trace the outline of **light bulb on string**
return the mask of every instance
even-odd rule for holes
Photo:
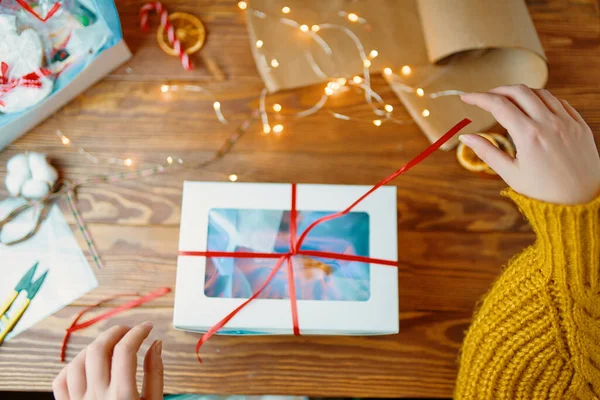
[[[264,44],[265,43],[261,40],[257,40],[256,43],[256,47],[258,48],[262,48]]]
[[[282,106],[279,104],[274,104],[273,106],[273,110],[276,112],[280,112],[282,110]]]
[[[327,86],[324,91],[327,96],[329,96],[333,95],[334,92],[332,88],[328,86]]]
[[[169,91],[170,87],[170,86],[166,84],[162,84],[160,89],[162,93],[165,93]]]
[[[124,165],[128,166],[128,167],[133,165],[133,160],[130,158],[128,158],[124,160]]]
[[[375,120],[373,120],[373,124],[376,126],[381,126],[382,122],[381,120],[377,119]]]
[[[173,159],[170,155],[168,158],[167,156],[167,163],[171,165],[172,163],[173,165]]]
[[[240,1],[238,2],[238,6],[241,10],[245,10],[247,7],[248,6],[246,2],[244,1]]]
[[[263,124],[263,133],[265,134],[269,134],[271,132],[271,128],[269,124]]]
[[[424,95],[425,94],[423,89],[422,88],[418,88],[416,89],[416,93],[419,97],[423,97]]]
[[[353,79],[352,79],[355,84],[359,84],[361,83],[363,79],[359,76],[354,76]]]
[[[62,136],[61,140],[64,145],[69,145],[70,143],[70,138],[69,140],[66,136]]]
[[[389,76],[390,75],[392,74],[392,69],[388,67],[384,68],[384,74]]]
[[[228,179],[232,182],[236,182],[238,180],[238,176],[236,174],[233,174],[229,175]]]
[[[278,124],[273,127],[273,132],[278,134],[282,132],[283,130],[283,125],[279,124]]]
[[[319,25],[312,25],[311,27],[311,31],[316,33],[316,31],[317,33],[320,29]]]
[[[378,51],[376,50],[371,50],[370,54],[369,52],[369,57],[372,59],[376,58],[378,55]]]
[[[308,32],[309,30],[309,29],[308,25],[302,24],[304,25],[301,25],[299,29],[303,32]]]
[[[280,10],[285,14],[289,14],[291,11],[290,7],[286,6],[285,6]]]
[[[401,69],[402,74],[406,76],[410,75],[412,71],[411,67],[407,65],[404,65]]]
[[[428,109],[424,109],[421,114],[422,114],[423,117],[427,117],[430,116],[430,111]]]
[[[365,68],[369,68],[371,65],[371,61],[367,59],[365,59],[364,61],[363,59],[363,64]]]
[[[274,58],[273,60],[272,58],[270,65],[271,63],[271,67],[276,68],[280,65],[279,64],[278,60]]]
[[[350,13],[347,15],[347,19],[352,22],[357,22],[359,19],[358,15],[357,15],[354,13]]]
[[[385,111],[389,113],[391,113],[393,110],[393,106],[388,104],[387,103],[384,107]]]

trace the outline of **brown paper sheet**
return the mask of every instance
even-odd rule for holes
[[[523,0],[334,0],[330,1],[308,0],[252,0],[249,7],[266,13],[263,19],[248,10],[247,15],[252,50],[260,73],[270,92],[326,82],[330,78],[363,75],[362,61],[351,37],[338,28],[323,28],[318,32],[333,51],[328,54],[298,29],[281,23],[281,18],[287,17],[310,27],[314,24],[333,24],[347,28],[360,39],[367,54],[374,48],[380,54],[372,61],[371,72],[376,73],[390,66],[398,76],[385,77],[409,112],[431,141],[436,140],[451,126],[464,116],[474,121],[463,133],[484,131],[495,123],[491,115],[477,108],[464,104],[457,95],[433,98],[419,96],[403,89],[401,84],[423,88],[427,94],[445,90],[484,91],[500,85],[523,83],[533,87],[541,87],[546,83],[548,71],[544,52]],[[368,21],[363,24],[349,22],[339,11],[355,13]],[[408,76],[402,76],[399,69],[404,65],[409,65],[413,72]],[[280,12],[285,5],[292,11],[287,15]],[[280,66],[274,69],[269,65],[274,58]],[[254,44],[259,39],[263,41],[263,47],[259,49]],[[445,149],[455,147],[456,139],[446,145]],[[425,108],[431,113],[427,118],[421,114]]]

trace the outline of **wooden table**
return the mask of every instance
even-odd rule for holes
[[[390,337],[215,337],[203,347],[204,365],[198,363],[193,350],[199,335],[172,329],[173,295],[165,297],[73,335],[69,348],[69,360],[108,326],[154,320],[157,326],[150,337],[163,339],[167,392],[322,395],[327,396],[412,396],[451,397],[457,370],[457,354],[475,304],[485,292],[511,256],[534,240],[530,229],[510,202],[499,195],[503,182],[481,178],[460,168],[453,153],[438,152],[423,164],[395,182],[398,186],[399,275],[401,333]],[[418,126],[385,124],[376,130],[371,124],[340,121],[323,112],[287,125],[281,137],[261,135],[256,124],[227,157],[208,168],[163,175],[125,183],[87,187],[79,192],[79,204],[107,267],[97,272],[99,288],[0,348],[0,390],[49,390],[51,381],[63,366],[58,360],[63,331],[78,311],[99,299],[122,292],[147,292],[166,285],[174,288],[183,180],[224,180],[235,172],[241,181],[355,184],[373,185],[428,145]],[[257,97],[263,86],[251,56],[245,23],[235,1],[164,1],[169,9],[194,13],[204,20],[210,34],[205,48],[194,59],[197,69],[184,73],[176,58],[166,57],[158,47],[154,35],[139,32],[137,14],[142,1],[118,2],[125,38],[134,53],[134,58],[0,154],[2,169],[10,156],[28,150],[46,152],[66,177],[75,178],[121,170],[105,164],[95,165],[71,148],[63,147],[54,132],[60,128],[75,144],[100,157],[131,157],[136,165],[142,162],[163,162],[168,156],[179,157],[190,163],[209,157],[236,126],[258,107]],[[600,20],[597,0],[530,0],[530,10],[548,56],[550,67],[549,88],[577,108],[595,131],[600,133]],[[210,97],[200,93],[160,93],[161,83],[195,83],[215,92],[231,125],[224,126],[215,118]],[[322,88],[307,88],[271,97],[289,111],[307,108],[319,98]],[[359,94],[347,94],[331,103],[341,113],[373,118]],[[374,77],[374,86],[401,116],[407,113],[380,76]],[[70,213],[65,214],[74,228]],[[83,248],[81,235],[75,234]]]

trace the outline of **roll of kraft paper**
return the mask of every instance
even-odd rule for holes
[[[362,75],[364,66],[355,42],[344,28],[349,29],[361,42],[367,55],[372,50],[377,50],[378,56],[371,60],[370,72],[378,73],[389,67],[395,73],[384,76],[411,115],[432,142],[438,139],[459,115],[472,119],[473,123],[465,129],[465,133],[479,132],[490,128],[495,122],[489,113],[465,104],[455,95],[432,98],[428,94],[451,90],[468,91],[486,91],[497,86],[522,83],[535,88],[544,87],[548,76],[547,60],[524,0],[369,0],[351,1],[290,0],[284,1],[252,0],[250,7],[268,15],[263,19],[259,13],[246,12],[252,51],[259,71],[269,91],[273,92],[326,82],[330,78]],[[330,54],[320,45],[298,29],[282,22],[281,18],[289,18],[301,24],[322,26],[317,33],[331,48]],[[348,13],[353,13],[361,18],[355,23],[347,19]],[[268,60],[278,59],[279,68],[269,68]],[[448,150],[457,144],[456,137],[442,148]],[[402,66],[410,66],[410,73],[402,74]],[[292,11],[285,15],[281,11],[285,5]],[[415,88],[422,88],[425,96],[419,96]],[[260,39],[265,44],[259,48],[254,44]]]

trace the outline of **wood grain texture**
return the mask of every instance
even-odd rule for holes
[[[456,371],[458,350],[474,307],[512,255],[533,242],[533,234],[512,203],[498,195],[504,184],[498,180],[480,178],[461,169],[452,154],[439,152],[394,183],[398,186],[399,273],[401,333],[383,337],[215,337],[203,349],[205,364],[198,365],[193,351],[198,334],[175,331],[172,327],[172,294],[74,335],[67,354],[70,359],[109,325],[156,321],[152,337],[164,340],[167,392],[285,394],[364,397],[451,397]],[[62,366],[57,360],[63,331],[80,308],[113,293],[151,290],[164,285],[174,287],[182,185],[183,180],[224,180],[233,172],[243,181],[351,184],[374,184],[423,149],[428,142],[416,126],[386,124],[376,129],[369,123],[352,123],[334,119],[325,111],[310,117],[286,122],[282,137],[263,136],[255,125],[227,156],[204,170],[189,169],[136,181],[82,188],[78,202],[107,266],[97,273],[100,287],[0,348],[0,390],[46,390]],[[4,176],[6,160],[16,153],[31,150],[46,152],[64,175],[72,179],[119,171],[119,167],[92,164],[74,150],[63,147],[54,132],[59,128],[76,144],[101,157],[131,157],[136,164],[159,162],[170,156],[182,157],[187,165],[206,159],[258,103],[256,99],[263,86],[251,56],[244,20],[234,1],[202,0],[164,0],[169,10],[190,12],[204,19],[209,33],[205,49],[193,58],[197,69],[184,73],[177,59],[165,56],[156,45],[154,35],[139,32],[137,16],[142,0],[118,2],[126,41],[135,54],[131,60],[0,154],[0,175]],[[527,3],[550,62],[549,88],[579,110],[595,132],[600,132],[600,14],[598,0],[531,0]],[[210,96],[199,93],[160,93],[161,83],[197,83],[217,94],[230,125],[222,125],[215,119]],[[282,104],[286,113],[310,107],[320,97],[321,86],[274,95],[270,100]],[[369,120],[372,114],[359,93],[349,92],[331,102],[331,110]],[[408,115],[380,76],[373,77],[373,86],[393,107],[398,119]],[[67,219],[74,227],[74,219],[66,212]]]

